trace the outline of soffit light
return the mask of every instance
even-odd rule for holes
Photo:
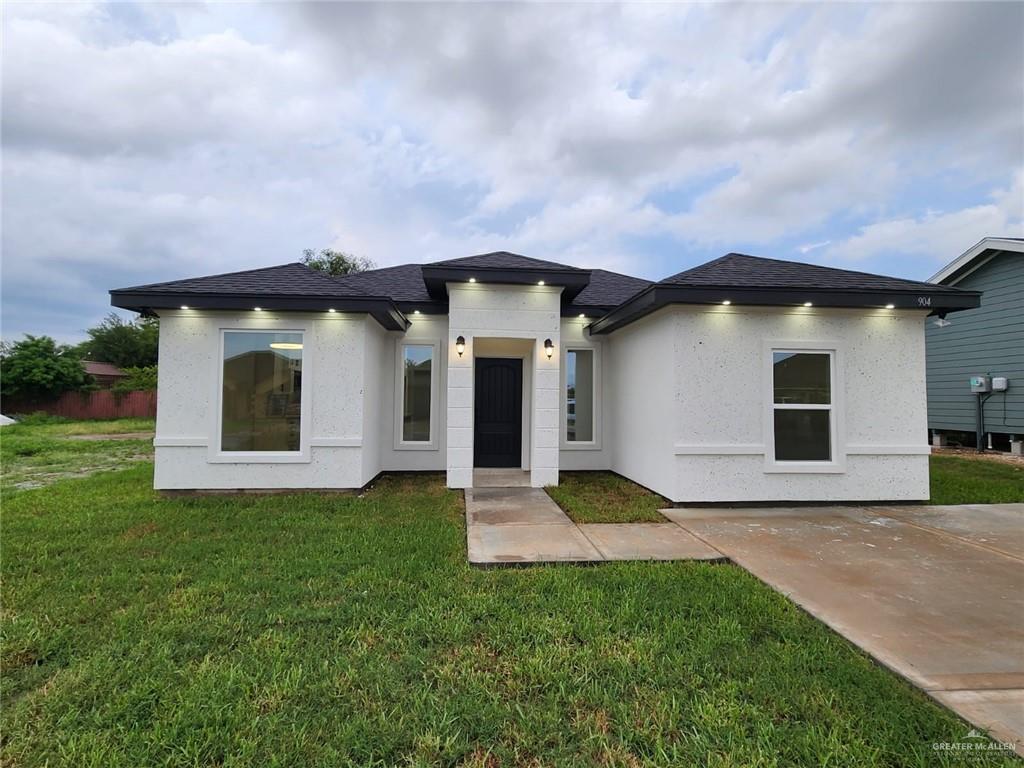
[[[329,308],[328,311],[330,313],[336,313],[336,309],[332,308]]]
[[[475,283],[477,282],[475,277],[470,277],[468,281],[470,283]]]
[[[457,337],[455,346],[457,354],[461,357],[463,356],[465,349],[465,337],[461,335]]]
[[[803,306],[808,308],[813,306],[812,302],[807,301],[809,302],[804,302]]]
[[[269,348],[280,350],[299,350],[303,349],[303,344],[295,342],[272,342]]]
[[[257,306],[252,309],[257,312],[263,311],[262,310],[262,308]]]
[[[726,300],[721,301],[722,305],[727,306],[731,305],[731,300],[726,299]]]
[[[585,319],[586,317],[587,316],[583,313],[579,314],[579,316],[580,319]]]
[[[890,310],[895,309],[895,305],[892,303],[888,303],[890,304],[885,305],[885,308]]]
[[[549,338],[544,341],[544,348],[547,358],[550,359],[552,358],[554,350],[554,346],[552,340]]]
[[[188,310],[190,306],[186,305],[181,305],[180,309],[183,310]]]
[[[539,286],[543,286],[545,285],[545,281],[544,280],[540,280],[537,284]]]

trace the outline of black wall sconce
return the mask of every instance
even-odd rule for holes
[[[465,349],[465,337],[461,335],[457,337],[455,346],[458,356],[461,357],[463,356]]]
[[[552,340],[549,338],[544,341],[544,348],[547,358],[550,359],[552,358],[554,350],[554,346]]]

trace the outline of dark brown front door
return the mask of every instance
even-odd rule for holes
[[[522,430],[522,359],[476,358],[474,362],[475,370],[474,463],[474,467],[521,467]]]

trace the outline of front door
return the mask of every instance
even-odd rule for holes
[[[475,358],[474,467],[520,467],[522,442],[522,360],[503,358]]]

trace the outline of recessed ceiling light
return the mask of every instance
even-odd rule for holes
[[[578,315],[580,319],[585,319],[586,317],[586,315],[582,313]]]
[[[468,281],[470,283],[476,283],[476,278],[474,277],[470,277]]]
[[[729,306],[727,305],[731,305],[731,300],[730,300],[727,299],[722,301],[722,305]]]
[[[328,311],[330,313],[336,313],[336,309],[332,308],[329,308]]]
[[[811,302],[807,301],[809,302],[804,302],[803,306],[806,307],[811,307],[813,306],[812,302]]]
[[[416,309],[418,310],[414,310],[413,314],[415,315],[419,315],[421,314],[420,310]]]
[[[186,305],[181,305],[180,309],[184,310],[188,310],[190,306]]]
[[[891,303],[890,303],[886,305],[885,304],[885,308],[890,310],[895,308],[895,305]]]
[[[543,286],[545,285],[545,281],[543,280],[541,280],[537,282],[538,286]]]
[[[254,311],[258,311],[256,312],[262,311],[262,308],[257,306],[258,307],[254,307]]]

